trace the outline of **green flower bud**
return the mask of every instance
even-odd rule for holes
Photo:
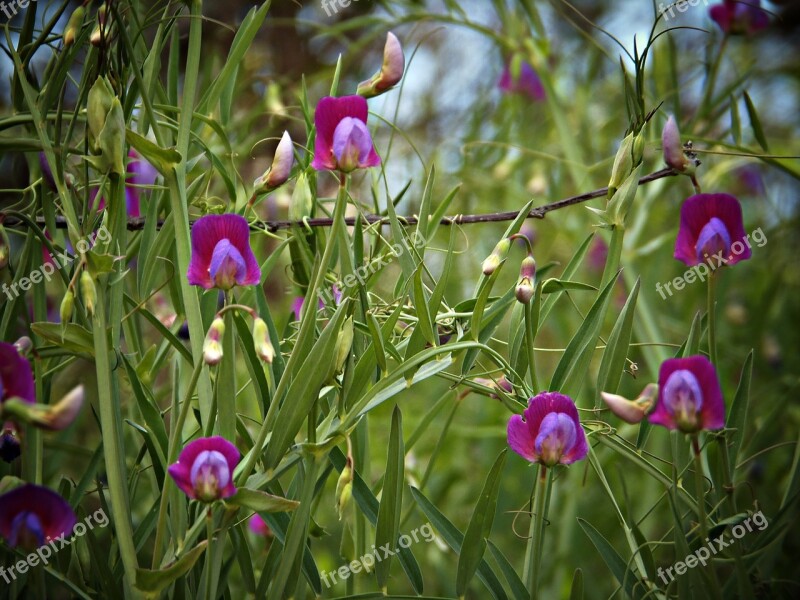
[[[347,462],[341,473],[337,483],[335,495],[336,503],[335,507],[340,520],[342,519],[345,510],[352,494],[352,482],[353,478],[352,461],[348,456]]]
[[[90,41],[93,46],[98,47],[102,45],[104,41],[107,41],[109,34],[109,29],[106,25],[107,21],[107,16],[106,5],[102,3],[97,12],[97,23],[90,37]]]
[[[335,365],[334,372],[337,373],[341,372],[348,358],[352,345],[354,333],[353,317],[348,317],[338,335],[335,350]]]
[[[98,146],[108,170],[121,176],[125,176],[125,121],[122,107],[118,98],[114,97],[103,128],[98,139]]]
[[[615,192],[632,171],[633,163],[632,158],[633,134],[628,134],[623,140],[615,157],[610,180],[608,186],[608,197],[611,198]]]
[[[64,31],[63,38],[64,47],[68,47],[73,44],[81,27],[82,26],[85,14],[85,7],[81,6],[75,9],[70,17],[66,27]]]
[[[225,331],[225,325],[222,317],[216,317],[210,327],[204,342],[203,349],[203,358],[206,364],[211,366],[216,365],[222,360],[223,352],[221,341]]]
[[[112,87],[106,78],[99,76],[88,93],[87,104],[87,119],[90,133],[95,140],[99,137],[105,124],[108,113],[111,110],[112,102],[115,96]]]
[[[93,278],[87,270],[83,270],[81,274],[80,281],[82,300],[85,306],[88,315],[92,317],[97,301],[96,289]]]
[[[68,289],[63,298],[60,307],[60,317],[62,325],[66,325],[71,320],[74,307],[74,294],[72,289]]]
[[[482,262],[482,270],[485,276],[491,275],[501,264],[505,259],[510,248],[511,243],[508,238],[504,238],[497,244],[491,254]]]

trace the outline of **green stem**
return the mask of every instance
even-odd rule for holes
[[[544,530],[546,518],[545,512],[551,487],[548,483],[548,470],[546,466],[540,465],[535,499],[534,510],[531,521],[530,535],[526,550],[526,560],[524,576],[526,580],[531,600],[535,600],[538,596],[538,582],[541,560],[541,551],[544,541]]]
[[[306,300],[301,318],[301,324],[295,347],[303,347],[308,336],[312,335],[316,319],[316,299],[325,277],[328,265],[332,257],[339,231],[344,225],[344,215],[347,202],[347,196],[344,177],[341,183],[334,210],[332,227],[316,275],[308,288]],[[286,365],[265,418],[254,442],[252,450],[248,454],[238,480],[238,485],[243,485],[251,474],[277,413],[280,401],[288,386],[295,362],[306,358],[298,358],[299,352],[292,352]]]
[[[235,441],[236,431],[236,402],[237,388],[235,364],[236,354],[234,312],[229,311],[224,314],[225,332],[222,342],[223,346],[223,355],[218,374],[219,379],[216,386],[217,421],[219,434],[228,441]],[[226,296],[226,305],[230,300],[229,292]]]
[[[712,272],[709,276],[708,281],[707,311],[708,327],[709,356],[712,363],[717,367],[716,322],[716,272]]]
[[[692,447],[694,456],[695,486],[695,492],[697,499],[700,539],[700,544],[703,545],[709,536],[708,521],[705,504],[705,481],[698,433],[692,434]],[[719,587],[719,583],[712,562],[707,571],[711,586],[716,598],[720,598]]]
[[[180,413],[172,423],[172,428],[167,459],[167,464],[172,464],[177,459],[178,449],[182,431],[191,405],[191,398],[197,383],[204,364],[201,360],[196,362],[190,382],[186,390]],[[167,486],[171,478],[165,477],[164,482],[164,487],[161,492],[158,521],[156,531],[156,536],[153,554],[152,568],[157,569],[163,556],[162,547],[166,523],[168,500]]]
[[[191,248],[188,213],[188,200],[186,190],[186,166],[188,158],[194,100],[197,84],[201,47],[202,27],[201,0],[192,0],[188,48],[183,89],[183,100],[177,138],[177,149],[181,156],[181,161],[165,179],[168,189],[176,239],[176,250],[180,285],[189,327],[192,354],[195,361],[202,361],[202,350],[205,334],[197,291],[185,277],[191,257]],[[212,391],[210,379],[207,371],[202,372],[198,385],[198,394],[201,419],[203,426],[208,422],[212,404]]]
[[[214,555],[213,550],[213,521],[211,508],[209,505],[206,515],[207,540],[208,544],[205,553],[206,559],[205,568],[206,582],[205,580],[206,600],[213,600],[215,597],[214,585],[213,584],[214,579],[212,575],[213,569],[213,559]]]
[[[524,306],[525,332],[527,349],[526,349],[533,393],[537,393],[539,389],[538,381],[535,368],[534,343],[535,334],[532,313],[532,305],[529,303]]]
[[[125,575],[126,597],[136,596],[133,586],[138,566],[131,519],[131,514],[126,481],[126,465],[122,447],[121,415],[112,376],[115,372],[109,360],[110,353],[107,332],[107,324],[105,312],[106,290],[106,276],[97,290],[98,297],[93,317],[92,328],[93,332],[101,430],[103,440],[106,472],[118,544]]]

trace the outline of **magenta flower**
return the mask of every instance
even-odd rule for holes
[[[674,257],[691,267],[714,258],[717,262],[715,266],[732,265],[751,257],[750,241],[744,230],[741,206],[736,198],[728,194],[700,194],[689,197],[682,205],[679,231],[676,239]]]
[[[236,285],[243,286],[259,284],[261,276],[260,268],[249,244],[249,225],[243,217],[233,214],[223,215],[207,215],[197,220],[192,227],[191,233],[192,247],[192,255],[187,275],[190,284],[209,289],[216,287],[227,291]]]
[[[724,0],[722,4],[712,6],[709,10],[710,18],[714,20],[723,32],[727,34],[746,34],[751,35],[768,27],[769,19],[767,12],[760,7],[760,0]]]
[[[651,423],[688,433],[693,433],[703,429],[711,430],[724,428],[725,406],[716,371],[712,363],[704,356],[698,355],[685,358],[668,359],[661,364],[659,375],[659,391],[655,409],[648,417]]]
[[[0,342],[0,404],[11,398],[18,398],[28,403],[35,403],[35,386],[32,369],[27,359],[21,356],[14,345],[4,342]],[[0,457],[6,462],[11,462],[20,455],[20,446],[17,434],[17,424],[10,420],[3,423],[0,438]]]
[[[251,532],[257,535],[267,537],[272,536],[271,529],[261,516],[257,513],[254,513],[248,521],[248,526]]]
[[[27,359],[21,356],[14,345],[6,342],[0,342],[0,402],[4,402],[11,397],[17,397],[29,403],[35,403],[35,387],[32,370]]]
[[[514,415],[510,418],[507,429],[507,439],[512,450],[529,461],[551,467],[557,464],[570,464],[585,457],[588,452],[588,443],[580,423],[577,410],[572,399],[556,392],[542,392],[529,400],[529,405],[522,415]]]
[[[366,125],[368,111],[366,99],[360,96],[354,95],[340,98],[323,97],[317,105],[315,112],[315,122],[316,132],[314,158],[311,166],[317,170],[337,170],[347,173],[359,168],[378,166],[381,161],[375,150],[370,133]]]
[[[20,547],[30,551],[62,536],[67,537],[71,534],[77,518],[70,506],[60,495],[46,487],[30,484],[25,484],[0,496],[0,534],[11,547]]]
[[[529,63],[522,61],[520,65],[520,69],[519,76],[515,78],[512,76],[510,63],[506,63],[498,84],[499,89],[506,94],[522,94],[527,95],[532,101],[541,101],[545,99],[545,90],[537,73]]]
[[[196,439],[187,445],[180,454],[178,461],[168,467],[168,472],[179,488],[191,498],[206,502],[212,502],[216,500],[229,497],[236,492],[233,482],[233,472],[240,459],[240,453],[232,443],[220,436]]]

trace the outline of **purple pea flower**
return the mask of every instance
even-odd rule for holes
[[[537,73],[529,63],[522,61],[520,65],[520,69],[519,76],[515,78],[512,76],[510,63],[506,63],[498,84],[499,89],[504,93],[509,94],[522,94],[527,95],[532,101],[541,101],[545,99],[545,90]]]
[[[227,291],[236,285],[243,286],[259,284],[261,276],[260,268],[249,244],[249,227],[247,221],[241,216],[233,214],[207,215],[197,220],[192,227],[191,233],[192,247],[192,255],[187,275],[190,284],[201,286],[206,289],[217,288]]]
[[[659,391],[655,408],[648,418],[651,423],[688,433],[693,433],[703,429],[708,430],[724,428],[725,406],[716,370],[711,362],[703,356],[697,355],[685,358],[668,359],[661,364],[659,375]]]
[[[317,170],[337,170],[347,173],[359,168],[378,166],[381,161],[375,150],[370,133],[366,126],[368,111],[366,99],[360,96],[354,95],[340,98],[323,97],[317,105],[315,112],[315,122],[316,132],[314,158],[311,166]]]
[[[240,453],[232,443],[220,436],[196,439],[187,445],[180,454],[178,461],[168,467],[168,472],[179,488],[191,498],[206,502],[210,502],[229,497],[236,492],[233,482],[233,472],[240,459]]]
[[[35,386],[32,369],[27,359],[20,355],[16,347],[12,344],[0,341],[0,404],[11,398],[18,398],[28,403],[35,404]],[[20,446],[17,434],[17,425],[12,421],[5,421],[2,426],[2,432],[0,436],[0,457],[6,462],[11,462],[20,455]]]
[[[507,439],[512,450],[529,461],[551,467],[557,464],[570,464],[584,458],[588,452],[588,445],[585,434],[580,424],[577,410],[572,399],[556,392],[542,392],[529,400],[529,405],[522,415],[514,415],[510,418],[507,429]]]
[[[725,34],[744,34],[751,35],[770,26],[767,12],[760,7],[760,0],[724,0],[723,4],[714,5],[709,10],[710,16]]]
[[[689,197],[682,205],[679,231],[676,239],[674,257],[690,267],[716,258],[718,267],[725,264],[732,265],[751,257],[750,241],[744,230],[741,205],[736,198],[728,194],[700,194]]]
[[[70,506],[60,495],[46,487],[30,484],[25,484],[0,496],[0,534],[12,548],[18,546],[30,551],[62,536],[67,537],[71,534],[77,518]]]

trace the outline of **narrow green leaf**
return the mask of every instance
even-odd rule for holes
[[[761,122],[754,104],[747,91],[743,91],[743,95],[746,107],[753,131],[756,140],[765,152],[769,152],[767,140],[762,127]]]
[[[631,570],[626,563],[604,536],[587,521],[579,516],[578,521],[581,527],[589,538],[619,583],[626,591],[628,595],[636,600],[644,597],[645,588],[642,583]]]
[[[349,301],[344,299],[307,356],[296,376],[290,385],[286,395],[289,400],[280,407],[272,432],[272,436],[266,450],[264,461],[267,469],[274,469],[280,461],[289,445],[301,428],[303,421],[307,418],[323,384],[331,376],[334,363],[337,338],[346,314]],[[272,401],[280,401],[277,397]]]
[[[753,358],[753,351],[751,350],[746,359],[742,369],[738,386],[731,406],[726,425],[727,429],[734,430],[732,434],[733,439],[729,449],[729,463],[730,473],[733,473],[738,462],[738,458],[744,436],[744,431],[746,423],[750,398],[750,389],[752,376]]]
[[[419,507],[444,540],[456,553],[460,554],[463,545],[464,535],[439,511],[437,507],[416,488],[411,485],[410,490]],[[490,566],[485,560],[481,558],[476,574],[495,600],[507,600],[507,595],[498,577]]]
[[[490,535],[495,515],[502,471],[508,451],[505,447],[498,456],[487,478],[465,533],[461,552],[459,556],[456,584],[457,595],[462,598],[483,557],[486,546],[486,539]]]
[[[402,416],[399,407],[395,406],[393,410],[387,457],[386,470],[377,521],[375,543],[377,548],[383,547],[387,544],[394,546],[398,538],[402,505],[404,478],[404,460],[405,456],[402,433]],[[379,587],[385,592],[390,570],[392,557],[388,556],[374,566]]]
[[[358,507],[362,513],[373,526],[377,524],[379,505],[378,500],[356,470],[353,481],[353,497]],[[409,579],[416,593],[421,594],[423,590],[423,581],[420,568],[410,548],[399,547],[398,552],[398,559]],[[333,448],[329,456],[331,462],[340,473],[346,463],[346,458],[339,448]]]
[[[512,592],[513,596],[516,600],[529,600],[529,594],[524,584],[516,571],[502,552],[492,541],[487,539],[488,548],[498,565]]]
[[[597,390],[615,394],[618,388],[628,354],[632,331],[634,313],[640,287],[640,279],[638,278],[628,297],[624,306],[616,321],[611,333],[607,340],[606,348],[603,354],[597,377]]]
[[[135,586],[140,590],[146,593],[156,595],[159,593],[180,577],[188,573],[198,559],[205,550],[208,542],[205,539],[190,550],[182,555],[179,559],[163,569],[157,570],[137,569]]]
[[[296,509],[299,504],[297,501],[272,495],[262,491],[239,487],[234,495],[226,499],[225,503],[246,508],[256,512],[287,512]]]
[[[592,357],[606,311],[608,299],[616,283],[616,277],[612,277],[595,301],[575,335],[570,341],[554,372],[549,389],[561,391],[568,395],[574,396],[584,382],[584,374]]]

